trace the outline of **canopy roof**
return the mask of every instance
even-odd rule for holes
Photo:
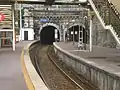
[[[31,3],[35,4],[39,4],[42,3],[40,4],[44,3],[43,4],[47,3],[47,4],[60,3],[69,3],[67,4],[71,3],[69,4],[74,3],[86,3],[88,1],[86,0],[0,0],[0,4],[6,4],[18,2],[19,3],[29,3],[33,4]]]

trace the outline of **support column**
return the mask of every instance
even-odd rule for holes
[[[61,25],[60,23],[59,28],[61,31],[59,32],[60,36],[60,40],[61,42],[63,38],[62,27],[61,29]]]
[[[65,41],[64,33],[65,29],[65,25],[63,24],[62,23],[61,32],[61,41]]]
[[[74,41],[75,37],[75,33],[74,26],[73,27],[73,46],[75,43],[75,39]]]
[[[22,11],[21,13],[22,6],[21,8],[22,5],[20,3],[20,39],[22,42]]]
[[[65,28],[64,31],[64,43],[66,41],[66,37],[65,37],[67,32],[67,28]]]
[[[90,19],[90,52],[92,52],[92,19]]]
[[[13,24],[12,22],[13,26],[13,44],[12,42],[13,46],[13,51],[15,51],[15,25],[14,21],[15,23],[14,16],[14,3],[12,6],[12,16],[13,20],[12,18]]]

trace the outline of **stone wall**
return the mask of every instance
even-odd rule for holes
[[[97,17],[95,16],[94,15],[93,22],[93,44],[96,45],[106,47],[115,48],[117,43],[116,42],[116,41],[109,30],[105,30],[100,23]]]

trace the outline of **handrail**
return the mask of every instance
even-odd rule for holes
[[[97,16],[101,23],[104,28],[105,28],[105,24],[100,15],[95,5],[92,0],[88,0],[92,7]]]

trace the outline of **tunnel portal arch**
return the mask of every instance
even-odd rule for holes
[[[40,40],[42,44],[51,44],[56,41],[59,41],[60,39],[60,30],[58,26],[54,24],[45,24],[45,26],[44,24],[40,30]]]
[[[40,34],[43,28],[47,26],[52,26],[55,27],[59,32],[61,36],[61,31],[59,25],[52,23],[45,23],[47,24],[43,24],[40,28],[39,33]]]
[[[71,28],[75,26],[83,26],[81,27],[85,28],[85,25],[81,23],[74,23],[76,24],[71,24],[68,28],[67,30],[69,30],[69,28]]]
[[[84,24],[73,24],[67,28],[65,35],[65,39],[67,39],[67,41],[73,41],[74,38],[74,41],[78,42],[79,41],[79,37],[81,37],[81,36],[81,34],[83,38],[83,43],[86,43],[87,41],[87,36],[88,38],[87,33],[87,31]],[[83,31],[83,34],[80,33],[82,32],[80,32],[79,31],[80,28],[80,31]],[[74,33],[74,37],[73,39],[73,35]],[[80,35],[80,36],[79,36],[79,35]]]

